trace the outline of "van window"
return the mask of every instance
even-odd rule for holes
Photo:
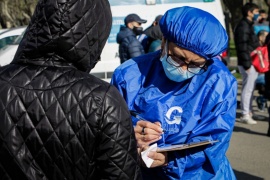
[[[19,36],[15,35],[17,36],[9,36],[1,39],[0,42],[0,49],[8,45],[13,43],[13,41]]]
[[[15,45],[19,45],[19,44],[21,41],[23,37],[26,30],[14,40],[12,44]]]

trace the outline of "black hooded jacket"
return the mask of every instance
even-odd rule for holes
[[[235,44],[237,53],[238,65],[243,66],[244,69],[246,70],[250,68],[252,64],[250,53],[254,50],[259,46],[259,41],[257,37],[254,32],[253,26],[253,22],[249,21],[247,18],[243,18],[238,24],[235,29],[234,36]]]
[[[121,26],[120,28],[120,32],[117,35],[117,42],[119,45],[119,50],[120,62],[122,63],[131,58],[133,58],[141,55],[145,53],[143,47],[140,42],[136,37],[135,33],[132,30],[125,26]]]
[[[12,64],[0,68],[0,179],[24,180],[29,179],[33,180],[46,179],[53,180],[114,179],[140,179],[141,175],[137,161],[138,157],[134,132],[129,113],[125,101],[114,87],[103,81],[92,76],[88,73],[96,64],[110,32],[112,21],[110,7],[107,0],[40,0],[30,23],[20,44]]]
[[[158,25],[151,25],[151,26],[147,28],[144,32],[142,36],[144,36],[141,43],[143,45],[145,53],[153,52],[161,48],[161,43],[163,35],[160,29],[160,26]],[[154,42],[156,44],[151,44]]]

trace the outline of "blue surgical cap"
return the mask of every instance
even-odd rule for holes
[[[215,17],[209,13],[200,9],[186,6],[182,7],[174,8],[167,11],[164,15],[160,21],[160,27],[164,37],[171,42],[175,43],[178,46],[188,50],[207,59],[210,59],[218,55],[227,49],[228,43],[228,37],[226,31],[219,21]]]

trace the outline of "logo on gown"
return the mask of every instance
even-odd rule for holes
[[[182,108],[178,106],[173,106],[175,107],[172,107],[167,111],[165,119],[168,124],[180,124],[181,122],[181,117],[183,112]]]

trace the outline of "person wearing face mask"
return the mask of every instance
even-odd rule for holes
[[[269,25],[268,16],[265,10],[264,9],[260,9],[262,10],[259,10],[259,15],[258,19],[254,22],[254,26],[253,24],[254,30],[256,35],[262,30],[269,32],[270,30]]]
[[[136,14],[130,14],[126,16],[124,20],[125,26],[120,26],[120,30],[118,34],[116,39],[118,44],[119,44],[119,52],[120,62],[121,64],[125,62],[127,60],[141,55],[145,53],[142,45],[138,39],[137,40],[137,36],[142,34],[143,32],[143,28],[141,25],[142,23],[146,23],[147,21],[143,19],[142,19]]]
[[[252,64],[251,53],[253,51],[260,45],[259,40],[254,31],[253,26],[254,23],[257,19],[259,15],[259,9],[257,5],[253,3],[246,3],[242,8],[242,13],[243,17],[236,27],[234,33],[234,39],[236,48],[238,64],[238,68],[241,74],[242,78],[241,101],[241,113],[240,122],[247,124],[257,124],[257,120],[256,122],[253,118],[252,105],[253,98],[253,94],[255,87],[255,83],[258,76],[258,73]]]
[[[226,31],[219,21],[212,14],[197,8],[185,6],[171,9],[164,14],[159,23],[163,36],[160,50],[134,58],[116,68],[113,75],[111,82],[123,96],[132,114],[132,118],[139,153],[155,143],[160,147],[175,144],[179,144],[213,140],[218,140],[217,143],[185,150],[162,153],[151,151],[147,156],[153,160],[149,168],[142,162],[141,168],[144,180],[183,179],[201,180],[214,179],[236,179],[226,155],[236,118],[237,81],[224,64],[217,56],[227,48],[228,38]]]
[[[162,33],[159,26],[159,22],[162,17],[162,15],[158,15],[150,26],[144,30],[143,34],[138,37],[140,38],[138,38],[142,45],[143,45],[145,53],[153,52],[160,49],[161,47]]]

